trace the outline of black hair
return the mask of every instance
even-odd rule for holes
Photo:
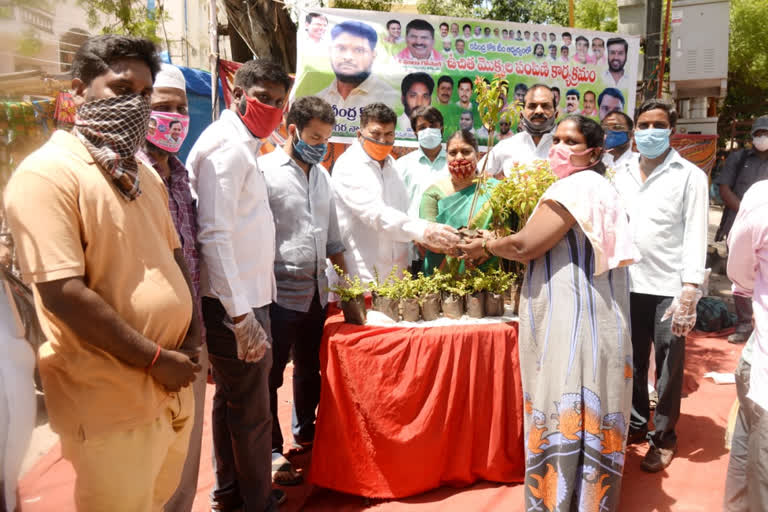
[[[389,29],[389,28],[392,24],[396,24],[401,25],[401,24],[398,20],[392,19],[393,20],[389,20],[386,24],[386,28]]]
[[[290,89],[292,84],[292,80],[282,67],[272,60],[262,58],[247,60],[237,71],[234,78],[234,85],[246,90],[257,84],[265,82],[270,82],[283,85],[287,93]]]
[[[469,28],[471,31],[471,25],[469,24],[464,24],[462,27],[462,31],[467,28]]]
[[[612,110],[614,111],[608,113],[603,120],[603,121],[607,118],[612,115],[618,115],[622,117],[626,122],[629,129],[631,131],[634,127],[634,123],[632,119],[632,118],[622,111],[618,110]]]
[[[546,85],[541,83],[537,83],[530,87],[527,91],[525,96],[526,98],[537,90],[544,89],[552,94],[552,100],[553,108],[558,107],[554,103],[554,90],[556,89],[560,92],[557,87],[550,87]]]
[[[576,89],[570,89],[566,92],[566,96],[575,96],[578,98],[580,98],[581,97],[580,92]]]
[[[479,150],[479,146],[477,140],[475,136],[470,130],[460,129],[455,132],[447,139],[446,144],[446,148],[448,147],[451,141],[455,139],[459,139],[468,144],[472,146],[477,153]]]
[[[181,126],[181,121],[177,120],[173,120],[168,124],[169,129],[175,124],[180,124]]]
[[[592,38],[592,43],[593,43],[597,40],[598,40],[604,43],[603,39],[599,37],[598,38],[597,36]]]
[[[372,103],[360,108],[360,124],[361,128],[365,127],[369,122],[374,121],[383,124],[396,124],[397,118],[395,112],[388,106],[379,102]]]
[[[336,120],[332,107],[327,102],[320,98],[315,96],[308,96],[297,99],[292,105],[286,117],[286,125],[295,124],[300,132],[308,125],[311,120],[316,119],[325,124],[335,125]]]
[[[566,36],[570,38],[571,36],[572,38],[572,36],[570,32],[564,32],[563,34],[562,32],[562,37],[566,37]]]
[[[514,91],[515,95],[518,91],[524,91],[522,92],[527,93],[528,89],[528,86],[524,83],[519,83],[514,86]]]
[[[77,51],[73,59],[71,72],[73,78],[80,79],[87,87],[97,77],[105,73],[114,62],[123,59],[134,59],[142,61],[149,67],[153,83],[161,65],[154,43],[147,39],[130,36],[109,34],[90,38],[83,43]]]
[[[592,119],[580,114],[571,114],[561,120],[557,125],[567,122],[576,122],[579,131],[585,138],[587,148],[598,148],[602,149],[604,146],[605,133],[601,125]],[[590,169],[602,175],[605,175],[605,166],[599,157],[597,161]]]
[[[607,88],[602,91],[598,97],[598,106],[602,104],[603,98],[606,96],[611,96],[620,100],[623,107],[625,104],[625,100],[623,95],[619,89],[615,88]]]
[[[579,35],[576,39],[575,41],[578,42],[581,40],[585,41],[589,47],[589,40],[585,37],[581,35]]]
[[[525,29],[524,34],[529,34],[532,33],[528,30],[526,30]]]
[[[438,78],[437,84],[438,86],[443,83],[450,83],[453,88],[454,84],[454,81],[452,77],[448,75],[443,75]]]
[[[428,88],[430,96],[434,89],[434,81],[432,77],[426,73],[422,72],[409,73],[404,77],[401,83],[401,92],[404,97],[414,83],[423,83]]]
[[[464,39],[460,38],[457,38],[454,42],[454,47],[460,42],[465,44],[465,43]]]
[[[447,28],[450,28],[448,24],[449,23],[443,22],[438,26],[441,28],[444,26]]]
[[[616,38],[612,38],[608,39],[605,46],[607,48],[612,45],[617,44],[622,44],[626,53],[628,50],[628,42],[623,38],[618,37]]]
[[[567,50],[569,53],[569,47],[567,45],[563,45],[560,47],[561,53],[562,51],[563,50]]]
[[[590,90],[588,90],[584,93],[583,97],[586,98],[587,94],[591,94],[595,99],[597,96],[594,91]]]
[[[442,128],[444,125],[444,119],[442,113],[436,108],[430,105],[418,107],[412,111],[410,117],[409,117],[412,130],[416,133],[416,126],[419,118],[423,118],[431,124],[435,122],[439,122]]]
[[[556,44],[551,44],[548,46],[548,50],[549,49],[555,48],[557,50],[558,48]]]
[[[463,83],[469,83],[472,89],[473,87],[473,82],[471,78],[467,77],[463,77],[459,79],[457,86],[457,88]]]
[[[425,30],[429,31],[434,40],[434,27],[424,19],[418,19],[418,18],[410,21],[406,26],[406,35],[412,30]]]
[[[677,121],[678,115],[676,111],[674,103],[670,102],[670,101],[658,98],[652,98],[643,102],[636,113],[635,123],[640,116],[640,115],[651,110],[660,109],[664,111],[667,115],[671,128],[675,127]]]
[[[544,45],[540,43],[536,43],[534,47],[534,55],[536,51],[540,46],[542,50],[543,53],[544,51]]]
[[[490,27],[485,27],[484,29],[484,33],[491,33],[491,31]]]
[[[314,18],[318,17],[327,19],[325,16],[319,13],[309,13],[305,18],[305,20],[306,24],[310,24]]]
[[[378,37],[375,30],[369,25],[365,23],[357,21],[345,21],[334,26],[331,32],[331,37],[334,41],[341,33],[348,33],[355,36],[367,39],[372,50],[375,49],[377,43]]]
[[[546,86],[544,87],[548,87],[553,94],[554,94],[555,90],[559,95],[561,91],[560,91],[559,87],[555,86],[550,87]],[[538,86],[539,85],[544,85],[542,84],[537,84],[537,86],[534,86],[530,89],[532,89]]]

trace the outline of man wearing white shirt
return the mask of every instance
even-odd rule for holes
[[[635,84],[631,83],[629,76],[626,73],[624,68],[626,63],[628,50],[628,44],[626,40],[622,38],[611,38],[606,42],[607,52],[608,69],[604,72],[603,79],[605,83],[608,87],[614,87],[618,89],[634,90]]]
[[[331,31],[330,62],[336,78],[327,87],[316,95],[336,108],[336,112],[351,108],[356,110],[374,101],[381,101],[393,105],[398,99],[397,90],[371,74],[376,55],[378,37],[375,30],[368,24],[357,21],[345,21],[334,26]],[[350,121],[354,120],[351,115],[347,114]]]
[[[626,206],[635,243],[641,252],[642,259],[630,267],[630,298],[634,372],[633,379],[633,400],[628,443],[641,442],[647,438],[650,445],[641,466],[647,472],[659,472],[670,464],[677,448],[676,424],[680,414],[685,352],[685,336],[695,325],[697,303],[702,294],[698,287],[704,282],[708,218],[708,186],[706,174],[670,147],[669,140],[677,118],[673,105],[663,100],[651,99],[643,103],[637,116],[634,138],[641,156],[619,170],[615,177],[615,185]],[[647,377],[651,344],[655,350],[658,400],[653,421],[656,430],[647,432],[650,415]]]
[[[638,153],[631,150],[632,136],[632,131],[635,124],[630,117],[621,111],[614,111],[604,118],[601,125],[605,133],[605,140],[603,162],[608,168],[613,168],[614,172],[618,172],[619,168],[627,164],[633,159],[638,158]]]
[[[482,170],[484,165],[487,174],[502,179],[515,163],[527,163],[539,159],[547,159],[549,150],[552,145],[552,131],[557,113],[554,102],[554,95],[548,86],[541,84],[537,84],[529,88],[525,96],[524,107],[520,114],[520,124],[522,131],[510,137],[499,142],[486,157],[487,165],[482,160],[478,165],[478,169]]]
[[[394,160],[390,154],[394,144],[396,115],[392,109],[381,103],[374,103],[361,109],[360,124],[356,142],[340,156],[335,165],[332,178],[342,240],[347,249],[343,255],[349,275],[359,275],[364,282],[373,282],[375,271],[384,278],[396,266],[401,270],[407,269],[409,257],[408,242],[415,241],[443,253],[454,250],[459,238],[454,228],[409,217],[406,212],[408,208],[408,196],[406,188],[395,167]]]
[[[277,64],[263,59],[246,61],[235,76],[232,106],[202,133],[190,152],[187,162],[191,185],[198,198],[198,237],[202,259],[201,295],[210,361],[216,386],[213,402],[212,426],[216,482],[211,497],[213,510],[272,511],[284,495],[281,491],[271,492],[271,439],[272,423],[269,405],[268,379],[272,361],[269,308],[277,293],[273,269],[275,257],[275,229],[264,176],[256,160],[263,139],[272,133],[282,120],[282,107],[291,84],[290,78]]]
[[[438,179],[448,175],[445,150],[442,145],[444,122],[443,117],[439,110],[431,106],[422,106],[414,110],[411,114],[411,126],[419,141],[419,148],[412,152],[397,159],[394,165],[405,185],[408,195],[408,215],[413,218],[419,218],[419,208],[424,191]],[[411,252],[411,268],[414,273],[419,271],[423,262],[423,256],[416,246]]]

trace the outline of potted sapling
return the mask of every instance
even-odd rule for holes
[[[466,309],[467,315],[473,318],[483,318],[485,314],[486,292],[489,287],[489,280],[485,273],[478,269],[474,271],[465,273],[465,281],[467,290],[466,301]]]
[[[418,295],[421,308],[421,316],[426,321],[436,320],[440,315],[441,302],[440,298],[441,286],[437,276],[444,276],[447,274],[437,274],[428,277],[423,275],[420,271],[416,280],[418,289]]]
[[[456,319],[461,318],[464,312],[464,301],[467,290],[465,280],[457,278],[453,278],[444,281],[442,288],[442,310],[444,315],[449,318]]]
[[[377,270],[374,268],[374,281],[371,285],[373,300],[373,309],[386,315],[395,321],[399,321],[399,290],[396,276],[398,269],[396,265],[385,280],[381,281]]]
[[[366,318],[366,309],[364,295],[366,288],[358,275],[351,279],[348,274],[344,273],[340,267],[334,264],[334,268],[339,277],[340,281],[335,285],[328,289],[340,297],[341,306],[344,316],[344,321],[351,324],[364,325]]]
[[[485,276],[488,283],[488,288],[486,289],[485,308],[487,316],[502,316],[504,312],[505,295],[515,281],[516,283],[516,275],[510,272],[506,272],[500,268],[488,271]],[[518,295],[518,303],[519,301],[519,293]]]
[[[400,309],[403,321],[416,322],[420,319],[420,313],[418,279],[414,279],[411,273],[404,270],[402,276],[396,284],[398,288],[398,296],[400,300]]]

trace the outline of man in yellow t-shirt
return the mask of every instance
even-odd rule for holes
[[[153,79],[160,67],[152,42],[132,37],[109,35],[90,38],[74,56],[72,88],[79,113],[74,132],[57,131],[44,146],[24,160],[9,182],[4,196],[6,211],[24,279],[33,283],[36,307],[47,341],[39,350],[39,364],[51,426],[61,436],[62,452],[76,470],[75,499],[78,511],[160,511],[178,484],[186,454],[194,407],[190,384],[201,367],[195,362],[200,346],[199,324],[193,307],[189,277],[168,207],[168,196],[159,175],[135,159],[136,150],[147,134]]]

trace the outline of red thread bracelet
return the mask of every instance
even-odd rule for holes
[[[146,367],[146,371],[149,371],[154,365],[159,357],[162,347],[158,344],[157,349],[157,350],[151,363]]]

